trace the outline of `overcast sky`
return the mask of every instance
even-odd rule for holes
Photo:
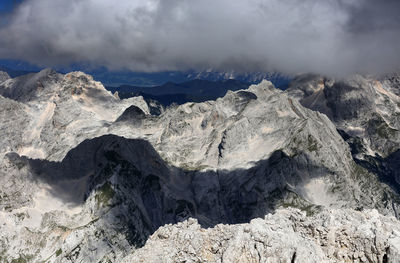
[[[182,70],[193,69],[202,70],[212,68],[216,70],[234,70],[243,72],[260,71],[274,71],[290,74],[312,72],[335,76],[356,73],[383,73],[400,69],[400,0],[200,0],[150,0],[146,1],[126,0],[25,0],[13,10],[0,14],[4,19],[0,29],[0,59],[19,59],[46,66],[61,66],[73,63],[88,63],[94,66],[105,66],[112,70],[127,69],[138,71]]]

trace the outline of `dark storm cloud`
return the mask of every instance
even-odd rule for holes
[[[20,59],[35,63],[54,66],[82,62],[114,69],[127,69],[145,71],[197,69],[235,70],[244,72],[257,71],[277,71],[287,73],[313,72],[331,75],[342,75],[352,73],[380,73],[400,69],[400,18],[400,1],[348,0],[250,0],[246,1],[232,0],[154,0],[142,1],[122,0],[118,1],[94,0],[25,0],[12,15],[8,23],[0,29],[0,57]]]
[[[399,30],[400,22],[400,1],[396,0],[387,0],[383,1],[369,0],[364,0],[361,5],[357,5],[349,8],[350,18],[348,24],[348,28],[352,33],[357,34],[372,33],[370,32],[378,31]]]

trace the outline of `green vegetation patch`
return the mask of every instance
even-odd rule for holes
[[[60,256],[62,254],[62,250],[60,247],[55,253],[56,257]]]
[[[186,163],[184,163],[180,165],[180,169],[181,168],[187,171],[200,171],[205,169],[209,167],[206,165],[194,165]]]
[[[379,125],[376,129],[378,136],[381,136],[379,137],[387,139],[392,137],[395,136],[396,130],[392,128],[390,128],[386,123],[382,123],[384,124]]]
[[[375,118],[371,119],[368,123],[369,128],[380,137],[384,139],[389,139],[395,136],[397,130],[392,128],[379,116],[375,116]]]
[[[307,216],[312,216],[319,212],[322,209],[320,208],[322,207],[311,204],[309,205],[301,205],[293,203],[283,203],[281,207],[288,208],[290,207],[299,209],[305,212]]]
[[[26,263],[31,262],[34,257],[33,255],[23,255],[23,254],[19,256],[19,258],[11,260],[11,263]]]
[[[307,139],[305,140],[304,138],[298,137],[294,137],[291,143],[292,148],[291,149],[294,153],[292,157],[296,156],[297,155],[301,152],[306,149],[310,152],[314,152],[319,150],[321,147],[319,143],[312,135],[308,135]]]
[[[281,190],[280,189],[276,189],[272,192],[271,193],[271,198],[277,200],[275,204],[275,209],[279,207],[288,208],[290,207],[299,209],[305,212],[307,216],[311,216],[320,212],[322,207],[318,205],[315,205],[307,201],[300,196],[296,193],[286,188]]]
[[[101,186],[97,191],[96,195],[95,196],[95,200],[97,201],[98,205],[107,205],[112,198],[114,197],[115,193],[114,189],[113,189],[111,184],[108,182],[107,182]]]
[[[308,151],[313,152],[313,151],[317,151],[319,149],[319,145],[315,138],[313,136],[309,135],[308,136],[308,148],[307,146]]]

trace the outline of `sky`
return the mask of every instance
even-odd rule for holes
[[[23,1],[21,0],[0,0],[0,12],[10,12],[21,2]]]
[[[212,69],[222,71],[251,72],[279,72],[284,74],[317,73],[332,76],[343,76],[356,73],[367,74],[389,73],[400,70],[400,1],[396,0],[246,0],[118,0],[26,0],[20,1],[0,0],[0,59],[22,60],[38,66],[63,67],[74,64],[85,65],[89,68],[105,67],[111,70],[125,70],[151,72],[171,70],[203,70]]]
[[[10,3],[11,5],[13,1],[11,0],[2,0],[4,1],[0,1],[0,11],[1,11],[9,10],[10,6],[9,8]]]

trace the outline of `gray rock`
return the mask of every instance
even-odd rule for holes
[[[400,78],[398,73],[378,80],[371,77],[359,76],[354,76],[344,80],[329,79],[313,75],[300,75],[290,85],[286,93],[290,96],[298,99],[303,106],[326,114],[335,125],[343,137],[350,146],[354,158],[358,163],[374,173],[378,174],[380,178],[400,192],[400,173],[397,166],[400,161]]]
[[[0,71],[0,83],[4,82],[9,79],[11,78],[8,74],[7,72]]]
[[[371,77],[366,77],[357,75],[344,80],[327,79],[320,76],[310,75],[301,75],[294,80],[287,91],[288,95],[299,100],[302,105],[313,110],[326,114],[334,123],[338,129],[342,130],[351,136],[360,138],[362,144],[365,149],[361,154],[373,155],[378,154],[381,156],[386,157],[400,148],[400,99],[399,95],[400,89],[396,75],[379,81]]]
[[[375,210],[360,212],[349,210],[329,210],[308,218],[304,213],[294,209],[278,210],[278,211],[265,217],[256,219],[247,224],[231,225],[218,225],[213,228],[204,229],[195,220],[191,219],[175,225],[167,225],[160,228],[150,237],[145,246],[125,258],[122,262],[242,262],[398,262],[400,255],[400,225],[396,219],[382,216]]]

